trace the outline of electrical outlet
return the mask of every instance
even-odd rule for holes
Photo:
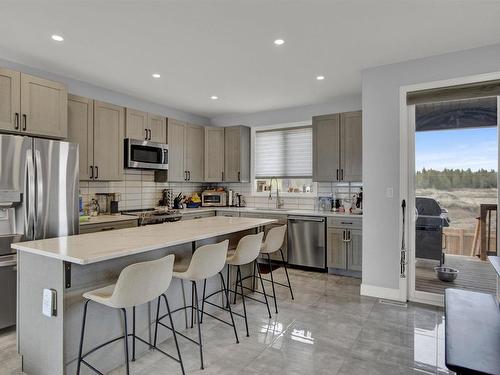
[[[47,289],[46,287],[43,291],[42,314],[48,317],[58,316],[57,315],[57,294],[56,290],[52,289]]]

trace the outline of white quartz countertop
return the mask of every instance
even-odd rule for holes
[[[362,218],[362,214],[341,213],[337,212],[325,211],[312,210],[290,209],[282,209],[246,207],[202,207],[198,208],[188,208],[180,210],[182,214],[183,213],[195,213],[215,211],[245,212],[271,214],[294,215],[325,217],[350,217],[348,218],[357,217]]]
[[[11,247],[17,250],[54,258],[60,260],[83,265],[112,259],[163,248],[205,239],[251,229],[273,223],[276,220],[268,219],[232,217],[209,217],[198,219],[116,230],[25,242],[14,243]]]
[[[101,224],[115,222],[134,220],[138,220],[138,216],[132,215],[126,215],[118,214],[116,215],[107,215],[91,216],[88,221],[80,222],[80,226],[90,225],[95,224]]]

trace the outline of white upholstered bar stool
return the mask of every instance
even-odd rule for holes
[[[244,316],[233,311],[233,314],[243,317],[245,321],[246,331],[247,338],[249,335],[246,306],[245,302],[245,298],[256,300],[249,296],[245,296],[244,293],[243,280],[241,270],[241,266],[251,264],[256,261],[260,251],[264,234],[263,232],[245,236],[240,239],[235,250],[229,252],[226,260],[226,264],[237,268],[236,282],[234,291],[236,300],[236,295],[241,295],[242,300]],[[203,321],[204,309],[204,304],[207,303],[214,306],[221,307],[206,300],[217,293],[216,291],[208,296],[205,295],[206,287],[206,282],[204,285],[203,293],[201,321]],[[268,311],[269,317],[271,318],[267,297],[264,290],[265,301]],[[239,285],[241,293],[239,293],[237,289]],[[261,281],[262,288],[264,288],[262,280]]]
[[[287,287],[290,291],[292,301],[294,298],[289,276],[288,273],[285,259],[281,248],[283,245],[286,233],[287,227],[286,225],[282,225],[284,226],[275,227],[269,230],[263,243],[260,252],[261,255],[266,255],[268,262],[269,271],[271,279],[270,280],[263,278],[263,280],[271,283],[272,287],[273,297],[275,308],[275,312],[278,313],[275,289],[275,285]],[[276,281],[274,281],[272,264],[270,254],[278,251],[280,252],[287,280],[287,284],[283,284]]]
[[[228,301],[228,294],[223,277],[221,272],[225,265],[227,254],[229,240],[218,243],[200,246],[193,254],[187,269],[183,265],[175,266],[173,276],[182,280],[190,281],[192,285],[192,305],[182,307],[162,316],[157,319],[157,323],[156,331],[159,324],[167,328],[161,321],[166,315],[185,309],[191,309],[192,315],[194,310],[196,311],[196,319],[198,330],[198,342],[179,332],[177,334],[199,346],[200,354],[201,369],[204,369],[203,354],[203,344],[201,330],[200,309],[199,307],[197,281],[204,281],[219,274],[223,288],[218,292],[223,292]],[[225,321],[208,313],[205,314],[222,322],[233,327],[236,340],[239,343],[238,337],[231,308],[228,309],[231,319],[231,323]],[[193,327],[193,314],[191,320],[191,327]]]
[[[136,339],[180,363],[183,375],[184,369],[175,330],[172,331],[177,350],[178,359],[156,347],[156,342],[152,345],[135,334],[135,307],[154,300],[162,296],[168,306],[168,300],[164,293],[169,288],[173,273],[174,255],[169,255],[157,260],[138,263],[130,265],[122,270],[115,284],[84,293],[82,297],[86,299],[84,307],[77,368],[77,375],[80,373],[82,363],[98,374],[103,374],[84,359],[89,355],[109,344],[124,338],[125,348],[126,373],[129,374],[129,355],[128,338],[133,337],[133,352],[132,357],[135,361],[135,343]],[[123,313],[124,322],[123,335],[108,341],[90,350],[83,354],[83,349],[87,310],[90,301],[115,309],[120,309]],[[134,308],[133,325],[133,332],[129,335],[127,325],[127,313],[126,308]],[[174,328],[172,318],[169,323]]]

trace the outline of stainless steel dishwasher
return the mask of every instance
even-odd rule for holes
[[[288,218],[288,263],[292,265],[326,270],[326,219],[322,217],[290,216]]]

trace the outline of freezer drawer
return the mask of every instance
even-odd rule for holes
[[[322,269],[326,269],[326,243],[325,234],[326,222],[325,218],[319,217],[290,216],[288,219],[288,263],[292,265]]]
[[[0,329],[15,325],[16,323],[16,287],[17,283],[16,270],[16,255],[11,255],[9,256],[4,256],[0,257],[0,299],[2,302],[0,305]]]

